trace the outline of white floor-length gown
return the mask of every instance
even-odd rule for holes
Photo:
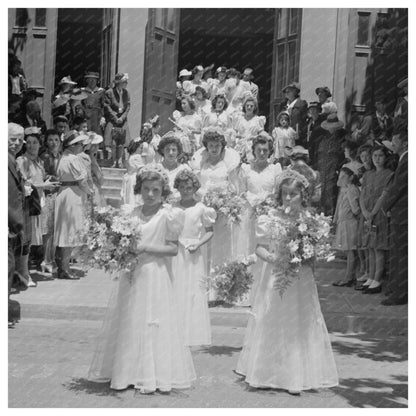
[[[171,258],[146,254],[141,254],[141,264],[134,270],[132,280],[122,274],[110,302],[102,333],[89,373],[88,379],[97,382],[109,382],[112,389],[124,389],[131,385],[149,391],[159,390],[168,391],[174,388],[188,388],[196,377],[189,348],[184,346],[182,329],[178,319],[177,305],[173,293],[172,285]],[[165,204],[154,216],[146,217],[141,213],[141,206],[134,210],[142,221],[142,243],[152,245],[164,245],[166,240],[177,240],[183,226],[184,216],[182,211]]]

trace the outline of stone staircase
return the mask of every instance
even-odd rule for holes
[[[121,195],[120,195],[122,183],[123,176],[126,172],[126,169],[106,168],[103,167],[102,170],[104,177],[102,191],[108,205],[110,205],[116,208],[119,208],[121,204]]]

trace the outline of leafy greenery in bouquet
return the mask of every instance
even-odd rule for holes
[[[255,218],[257,218],[262,215],[268,215],[271,209],[275,209],[278,207],[278,203],[275,195],[273,193],[265,198],[265,199],[258,203],[253,207],[253,214]]]
[[[291,215],[290,210],[282,208],[270,211],[265,221],[267,226],[268,234],[272,242],[272,249],[276,257],[273,269],[273,274],[275,277],[275,282],[274,286],[282,296],[287,289],[299,275],[300,266],[305,265],[309,265],[313,268],[316,261],[330,261],[334,259],[334,253],[331,248],[331,242],[332,238],[330,231],[331,217],[315,213],[307,208],[296,215]]]
[[[217,295],[219,299],[227,303],[231,304],[242,298],[250,289],[253,280],[253,276],[251,272],[249,272],[248,267],[252,264],[254,264],[257,259],[256,255],[253,254],[243,259],[229,262],[220,265],[216,265],[211,272],[210,280],[214,288],[217,292]]]
[[[245,200],[239,196],[234,192],[232,192],[222,187],[218,187],[209,189],[204,196],[202,201],[205,205],[214,209],[217,213],[217,215],[221,215],[227,218],[228,222],[237,224],[241,222],[241,215],[243,211],[245,204]]]
[[[93,213],[86,218],[85,231],[82,236],[83,245],[76,249],[76,255],[86,269],[95,268],[101,269],[109,272],[132,271],[138,264],[137,246],[139,245],[141,238],[141,232],[139,220],[137,216],[132,215],[132,208],[128,206],[124,206],[120,209],[116,209],[112,207],[99,208],[95,208]]]

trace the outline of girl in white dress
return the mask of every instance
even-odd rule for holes
[[[222,130],[225,137],[229,146],[232,144],[229,142],[232,128],[232,120],[231,116],[227,112],[228,103],[225,96],[222,94],[218,94],[213,98],[211,111],[204,116],[202,120],[202,125],[203,129],[211,127],[217,127]]]
[[[189,388],[195,378],[195,374],[190,351],[183,343],[182,329],[177,318],[177,309],[172,287],[171,262],[170,257],[178,254],[178,239],[184,223],[184,214],[182,210],[163,203],[164,198],[170,193],[166,172],[158,165],[148,165],[142,169],[138,176],[135,191],[141,194],[144,204],[135,208],[132,214],[140,217],[142,236],[137,252],[140,259],[139,265],[129,274],[121,273],[117,287],[111,298],[103,331],[89,373],[88,380],[105,383],[110,381],[110,388],[118,390],[125,389],[132,385],[143,393],[151,393],[157,390],[167,392],[174,388]]]
[[[292,394],[299,394],[303,390],[333,387],[338,385],[338,377],[334,358],[328,333],[320,307],[317,290],[312,270],[306,267],[301,267],[298,277],[282,296],[274,286],[273,270],[275,261],[279,254],[274,246],[268,225],[267,216],[260,216],[256,225],[257,245],[256,254],[264,263],[260,284],[257,292],[246,332],[243,349],[240,355],[236,371],[245,376],[245,380],[250,386],[258,388],[276,388],[288,390]],[[307,203],[307,180],[297,172],[289,171],[288,177],[282,180],[278,189],[278,197],[283,206],[291,210],[288,215],[294,220]]]
[[[240,233],[234,237],[236,240],[234,244],[240,254],[246,256],[254,253],[256,246],[254,208],[268,196],[274,192],[279,177],[282,171],[282,169],[279,163],[273,164],[269,162],[269,158],[273,151],[273,142],[271,138],[267,133],[263,132],[253,140],[252,148],[252,152],[254,159],[251,163],[241,165],[238,175],[239,177],[239,193],[244,194],[247,201],[247,206],[242,219],[241,226],[239,227]],[[253,275],[253,284],[249,295],[250,303],[254,301],[255,295],[260,278],[262,266],[262,262],[258,261],[250,267]]]
[[[177,174],[183,170],[190,170],[190,167],[185,163],[179,163],[178,159],[183,151],[182,144],[177,132],[170,131],[163,136],[159,144],[158,149],[159,154],[162,156],[162,162],[161,164],[166,171],[169,179],[169,185],[171,190],[173,190],[172,195],[176,200],[180,197],[179,193],[174,187],[174,182]]]
[[[278,160],[281,164],[286,161],[288,162],[289,155],[286,147],[294,148],[297,137],[297,133],[290,125],[290,117],[288,112],[282,112],[277,115],[276,120],[276,126],[272,132],[272,136],[274,140],[275,151],[274,156],[275,160]]]
[[[191,155],[198,149],[201,147],[200,138],[202,123],[201,115],[197,112],[194,100],[189,96],[183,96],[181,99],[182,112],[174,111],[173,115],[175,125],[183,134],[177,137],[180,137],[184,153]]]
[[[257,100],[249,94],[245,99],[243,103],[243,112],[239,114],[234,115],[233,120],[233,127],[236,133],[236,143],[235,148],[247,162],[253,161],[252,144],[252,139],[257,136],[260,132],[264,131],[266,120],[265,116],[258,116],[258,107]]]
[[[206,251],[200,249],[213,237],[213,227],[216,217],[216,211],[195,200],[195,192],[200,188],[200,182],[193,172],[185,170],[178,173],[175,180],[174,187],[180,192],[181,200],[175,205],[185,211],[185,224],[179,239],[179,251],[177,256],[173,258],[173,264],[174,280],[173,284],[175,297],[178,305],[180,323],[184,330],[184,344],[190,346],[211,344],[211,334],[206,282]]]

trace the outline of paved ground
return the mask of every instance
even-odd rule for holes
[[[213,331],[213,346],[193,349],[193,358],[198,378],[191,390],[172,392],[168,395],[143,396],[132,389],[120,392],[110,390],[108,386],[87,382],[86,376],[112,284],[110,278],[94,270],[78,281],[45,280],[45,276],[38,274],[39,286],[11,297],[22,304],[22,320],[9,331],[9,407],[160,407],[316,407],[407,407],[408,390],[407,333],[407,306],[384,307],[379,304],[384,295],[364,295],[349,288],[334,288],[330,282],[343,276],[339,263],[320,269],[316,273],[322,308],[331,337],[341,384],[334,389],[304,392],[300,397],[291,396],[284,391],[251,389],[232,371],[236,366],[248,317],[247,308],[210,308]]]

